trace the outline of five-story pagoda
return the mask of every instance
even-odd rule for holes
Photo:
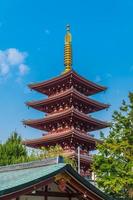
[[[108,127],[108,123],[91,117],[90,113],[98,111],[103,109],[108,108],[109,105],[98,102],[87,97],[89,96],[102,91],[106,90],[106,87],[101,86],[94,83],[82,77],[75,72],[72,68],[72,50],[71,41],[72,39],[69,26],[67,26],[67,31],[65,36],[64,59],[65,70],[63,74],[57,77],[50,80],[28,85],[31,89],[46,95],[49,97],[39,101],[26,102],[27,106],[38,110],[47,113],[45,117],[41,119],[31,120],[25,120],[23,124],[31,127],[42,130],[44,132],[41,138],[31,140],[27,140],[23,143],[27,146],[35,148],[40,148],[44,146],[54,146],[57,144],[61,145],[64,150],[64,154],[68,156],[73,157],[77,159],[77,149],[80,145],[80,155],[81,175],[85,176],[89,175],[89,171],[91,160],[91,156],[89,152],[96,149],[96,143],[98,140],[91,136],[89,132],[94,131]]]

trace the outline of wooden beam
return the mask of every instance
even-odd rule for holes
[[[48,185],[46,185],[45,188],[45,193],[47,193],[48,189]],[[44,200],[48,200],[48,196],[46,194],[44,197]]]
[[[73,192],[67,185],[66,188],[66,192],[71,193]],[[58,185],[56,181],[55,183],[57,186],[58,188]]]
[[[70,197],[68,198],[72,197],[70,198],[74,197],[78,197],[81,195],[78,193],[70,193],[60,192],[56,192],[48,191],[50,192],[40,191],[36,191],[36,193],[30,193],[25,195],[32,196],[40,196],[55,197]]]
[[[70,188],[67,186],[66,187],[66,191],[69,193],[74,193],[74,191]]]
[[[101,200],[102,198],[90,190],[89,192],[88,189],[83,186],[75,180],[73,179],[71,179],[70,185],[71,185],[75,188],[80,192],[82,193],[82,195],[83,199],[94,200]]]
[[[67,184],[68,186],[78,193],[80,191],[72,185],[68,183]]]

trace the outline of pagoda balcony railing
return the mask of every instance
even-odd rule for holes
[[[64,153],[62,154],[69,156],[74,156],[78,157],[78,153],[76,152],[74,151],[76,150],[67,149],[69,150],[64,150]],[[87,153],[86,154],[81,152],[80,154],[80,158],[83,159],[91,161],[93,157],[94,156]],[[81,151],[82,151],[82,150],[81,149]]]
[[[90,133],[85,132],[87,131],[82,130],[79,128],[70,127],[66,126],[68,127],[60,127],[56,129],[50,131],[46,134],[55,134],[53,135],[58,134],[56,135],[61,134],[72,131],[76,131],[81,133],[79,134],[87,135],[89,138],[89,136],[92,137],[92,136],[88,134]]]
[[[47,118],[51,118],[51,117],[59,114],[60,113],[64,113],[64,114],[70,111],[74,111],[74,110],[78,113],[84,117],[88,117],[87,116],[93,119],[91,116],[92,115],[87,115],[77,109],[76,109],[73,107],[65,109],[63,109],[59,110],[61,111],[54,112],[50,114],[47,114],[46,116]]]
[[[50,95],[48,98],[50,99],[55,97],[56,96],[62,95],[64,93],[75,92],[79,94],[81,96],[86,97],[86,95],[85,95],[82,93],[81,93],[72,86],[71,88],[67,88],[65,89]]]
[[[91,174],[90,170],[84,171],[82,168],[80,171],[80,175],[83,177],[89,177],[90,180],[91,178]]]
[[[62,112],[67,111],[71,109],[75,109],[76,111],[80,113],[83,113],[83,115],[86,115],[89,116],[87,114],[84,114],[83,110],[80,109],[80,110],[78,108],[75,108],[74,106],[69,107],[69,106],[65,107],[64,108],[62,107],[62,108],[60,108],[53,111],[53,112],[47,113],[45,115],[47,117],[47,116],[53,116]],[[90,116],[90,115],[89,115]]]
[[[92,160],[93,156],[94,155],[86,154],[80,154],[81,158]]]
[[[56,92],[52,93],[48,96],[49,99],[55,96],[57,96],[63,93],[68,90],[70,90],[70,88],[65,88],[59,91],[57,90]]]
[[[57,110],[52,111],[54,112],[47,113],[45,114],[46,118],[48,116],[53,116],[59,113],[66,111],[70,109],[70,107],[64,107],[66,108],[61,108]]]

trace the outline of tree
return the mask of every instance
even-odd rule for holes
[[[66,157],[63,153],[63,148],[59,145],[48,147],[43,147],[39,150],[31,150],[31,153],[29,153],[27,148],[23,145],[22,144],[22,139],[20,135],[19,136],[17,132],[13,132],[11,135],[4,144],[0,144],[0,166],[14,164],[19,163],[32,161],[45,159],[46,158],[53,158],[58,156],[62,156],[64,158],[64,162],[69,164],[75,168],[77,167],[75,159],[70,158]]]
[[[107,193],[113,196],[122,198],[123,199],[133,199],[133,93],[129,93],[129,103],[123,102],[119,110],[120,111],[115,111],[112,117],[113,118],[111,128],[109,134],[109,136],[105,138],[103,134],[101,136],[103,140],[103,143],[97,145],[98,153],[98,154],[94,156],[93,166],[92,167],[96,175],[96,181],[99,187]]]
[[[28,161],[28,156],[27,152],[26,147],[22,145],[22,141],[21,136],[20,136],[15,132],[14,131],[4,144],[0,144],[0,165],[4,165],[13,164],[17,163],[24,162]]]
[[[65,155],[64,152],[63,148],[59,145],[57,144],[58,145],[47,147],[43,147],[41,148],[41,152],[38,154],[37,155],[38,158],[41,159],[47,158],[51,158],[59,156],[62,156],[64,158],[64,162],[71,165],[76,171],[77,169],[77,163],[75,159],[73,158],[71,158]]]

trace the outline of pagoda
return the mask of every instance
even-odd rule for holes
[[[44,98],[43,100],[27,102],[27,106],[36,109],[45,113],[45,117],[40,119],[30,120],[24,120],[23,122],[25,126],[29,126],[43,131],[42,137],[37,139],[33,139],[24,141],[24,144],[29,147],[36,148],[54,146],[57,144],[61,145],[63,149],[65,155],[75,158],[77,161],[78,157],[77,148],[80,147],[80,172],[82,176],[90,176],[90,165],[92,161],[91,151],[96,149],[96,143],[100,141],[92,136],[91,132],[105,128],[109,126],[109,123],[91,117],[91,113],[105,109],[110,105],[101,103],[88,97],[92,95],[106,90],[107,88],[99,85],[88,80],[82,77],[73,70],[72,65],[72,38],[69,25],[68,25],[66,30],[64,50],[64,61],[65,69],[63,73],[59,76],[50,80],[32,84],[28,85],[31,90],[34,90],[48,96],[48,98]]]

